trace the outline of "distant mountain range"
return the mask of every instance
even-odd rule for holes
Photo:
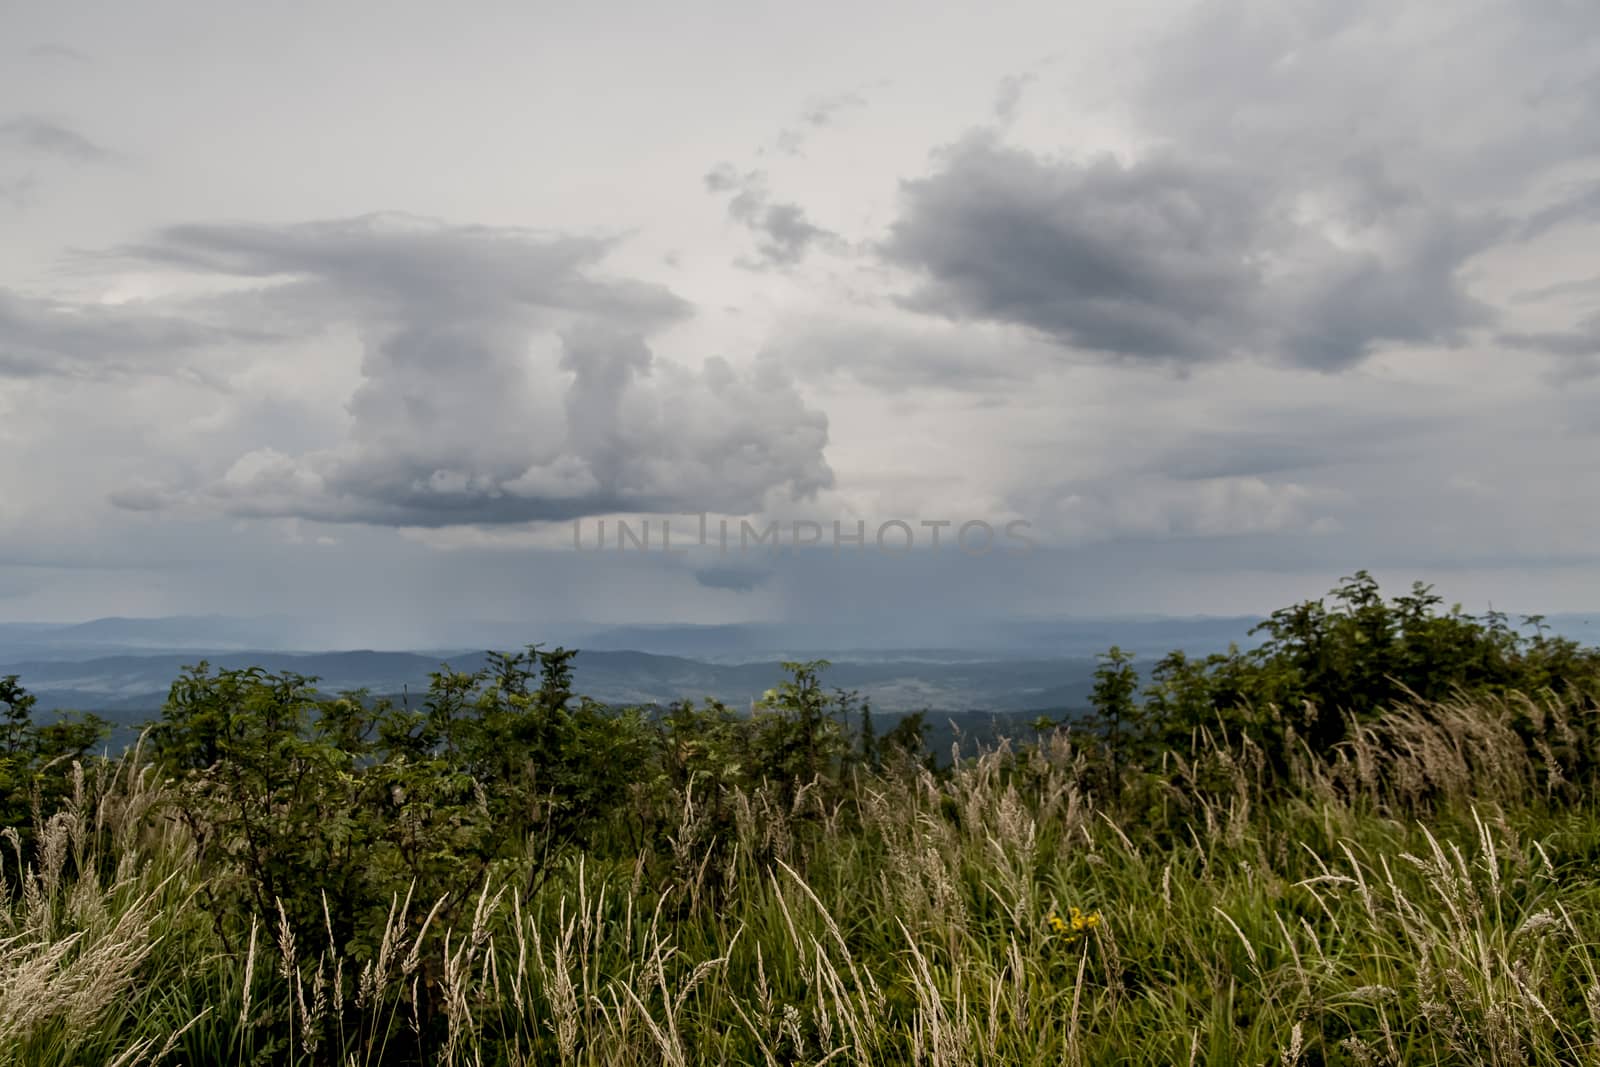
[[[312,651],[322,636],[316,623],[302,625],[289,618],[178,617],[147,619],[108,618],[70,625],[0,623],[0,673],[16,673],[40,699],[40,708],[90,710],[125,717],[159,708],[179,671],[203,658],[218,668],[257,666],[316,677],[327,691],[362,689],[385,695],[419,694],[442,664],[469,671],[485,665],[484,648],[511,650],[535,641],[581,649],[574,668],[577,691],[608,703],[643,704],[712,697],[742,708],[783,676],[782,660],[824,658],[834,662],[826,677],[828,685],[859,692],[884,712],[1058,709],[1081,706],[1087,697],[1096,655],[1115,643],[1149,657],[1179,646],[1198,653],[1224,648],[1231,641],[1247,642],[1252,619],[1084,620],[982,623],[913,632],[846,622],[829,625],[752,624],[589,627],[552,635],[527,626],[485,623],[447,635],[461,643],[423,651]],[[930,637],[943,639],[936,647],[914,643]]]
[[[911,619],[894,627],[843,620],[824,623],[775,623],[545,626],[536,624],[483,622],[445,626],[423,651],[514,649],[534,641],[600,651],[637,651],[726,663],[826,656],[841,660],[913,655],[915,659],[1092,657],[1115,643],[1139,653],[1164,652],[1176,646],[1200,652],[1224,648],[1232,640],[1248,645],[1256,617],[1196,618],[946,621]],[[105,618],[74,624],[0,623],[0,663],[24,660],[81,659],[144,652],[303,652],[344,650],[356,646],[346,630],[320,620],[301,620],[285,617],[174,616],[157,618]]]
[[[0,623],[0,663],[13,660],[24,654],[37,658],[77,658],[154,649],[191,650],[259,650],[276,651],[318,648],[315,631],[282,617],[243,618],[215,615],[144,618],[109,617],[74,624],[22,623]],[[302,635],[300,643],[288,639],[298,631]]]
[[[1244,646],[1255,643],[1248,630],[1261,620],[1255,617],[1195,618],[972,621],[942,625],[900,629],[844,622],[833,624],[748,623],[716,626],[642,625],[608,627],[583,635],[577,647],[599,650],[640,650],[721,662],[766,658],[822,656],[836,660],[923,658],[931,660],[1041,658],[1092,658],[1115,644],[1141,655],[1163,654],[1178,646],[1194,652],[1221,651],[1234,641]]]
[[[483,648],[517,649],[534,640],[580,648],[575,670],[576,691],[611,704],[663,704],[683,699],[715,698],[742,709],[783,676],[782,659],[828,658],[834,663],[824,676],[827,685],[858,692],[886,714],[927,709],[936,713],[1064,711],[1086,705],[1097,654],[1116,644],[1132,652],[1144,666],[1176,647],[1196,655],[1252,643],[1253,617],[1012,621],[907,633],[845,622],[837,625],[741,624],[590,627],[557,635],[508,624],[480,624],[457,645],[422,651],[305,651],[329,635],[292,619],[211,617],[110,618],[69,625],[0,623],[0,674],[16,674],[40,699],[41,710],[72,709],[107,713],[124,722],[137,722],[161,706],[171,684],[184,667],[204,659],[219,668],[260,667],[315,677],[329,693],[356,689],[410,699],[426,691],[430,673],[445,665],[470,672],[486,664]],[[1590,644],[1600,643],[1600,616],[1554,616],[1546,621],[1556,632]],[[945,638],[937,646],[912,643],[930,636]]]
[[[859,692],[885,711],[935,710],[1015,710],[1074,707],[1083,704],[1093,675],[1093,659],[942,661],[923,659],[836,663],[824,674],[828,686]],[[575,658],[575,689],[582,694],[613,704],[648,704],[712,697],[742,709],[785,676],[779,661],[723,664],[630,651],[583,651]],[[197,657],[182,654],[119,655],[85,660],[25,661],[3,665],[0,671],[18,674],[46,710],[65,708],[102,711],[144,711],[160,708],[175,677]],[[207,656],[214,668],[262,667],[273,672],[293,672],[319,678],[319,687],[330,692],[363,689],[378,694],[418,698],[428,687],[430,673],[445,665],[470,672],[486,665],[484,653],[465,653],[442,657],[411,653],[365,651],[295,654],[251,651]]]

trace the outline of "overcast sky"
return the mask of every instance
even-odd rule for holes
[[[1360,566],[1399,586],[1422,577],[1474,609],[1581,610],[1600,607],[1600,10],[1594,0],[1274,0],[905,4],[89,3],[0,1],[0,620],[65,620],[107,615],[309,613],[339,620],[356,644],[424,642],[450,620],[693,621],[1254,612],[1317,593]],[[600,519],[704,513],[755,522],[908,523],[919,549],[663,554],[574,551],[573,523],[592,541]],[[978,556],[927,545],[928,521],[1027,522],[1032,552]]]

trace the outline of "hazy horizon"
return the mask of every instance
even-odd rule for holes
[[[318,654],[336,652],[452,652],[518,648],[529,643],[604,651],[633,651],[732,662],[766,658],[783,653],[834,653],[848,658],[900,653],[950,653],[984,657],[1093,656],[1116,643],[1146,654],[1177,650],[1207,652],[1256,642],[1250,631],[1266,614],[1168,616],[1146,615],[971,619],[953,623],[924,619],[914,626],[888,629],[860,621],[701,623],[540,624],[502,620],[476,620],[436,629],[425,642],[397,643],[364,639],[364,633],[323,619],[282,616],[233,616],[220,613],[194,616],[110,617],[69,622],[0,622],[0,665],[52,658],[78,659],[171,650]],[[1600,643],[1600,612],[1544,613],[1505,611],[1512,625],[1525,630],[1524,617],[1542,613],[1551,632],[1587,643]]]

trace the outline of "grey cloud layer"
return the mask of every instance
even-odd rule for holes
[[[89,58],[75,49],[58,43],[42,43],[28,49],[27,54],[30,58],[47,61],[72,63],[76,64],[89,62]]]
[[[172,373],[184,366],[178,360],[196,351],[234,341],[257,341],[269,339],[271,335],[256,329],[219,327],[133,305],[84,304],[33,298],[0,289],[0,379],[47,377],[97,378],[140,373]]]
[[[825,459],[826,418],[806,407],[779,369],[768,364],[742,374],[716,358],[697,371],[654,359],[644,340],[648,332],[688,314],[683,301],[657,285],[599,279],[589,272],[610,247],[606,241],[377,216],[287,227],[200,225],[174,227],[128,251],[149,262],[262,282],[239,306],[310,324],[354,323],[363,335],[362,383],[349,401],[349,438],[339,447],[294,456],[266,447],[239,458],[218,481],[182,498],[218,500],[232,513],[409,526],[509,523],[625,511],[753,511],[774,489],[802,496],[832,483]],[[560,335],[560,361],[540,367],[533,348],[554,330]],[[172,497],[131,490],[115,499],[124,507],[148,509]]]
[[[1593,4],[1486,2],[1467,15],[1451,7],[1338,0],[1232,0],[1198,4],[1158,49],[1133,100],[1142,146],[1129,160],[1044,154],[1004,144],[995,131],[979,131],[943,150],[931,174],[902,184],[902,213],[882,247],[886,258],[920,279],[905,303],[930,315],[1017,325],[1070,349],[1182,364],[1250,354],[1323,371],[1348,367],[1384,345],[1456,345],[1497,318],[1495,310],[1467,288],[1464,268],[1483,251],[1600,217],[1600,185],[1577,179],[1600,155],[1600,63],[1593,51],[1600,9]],[[1558,330],[1545,340],[1570,348],[1577,339]]]
[[[39,116],[18,116],[0,122],[0,142],[28,151],[80,163],[102,162],[114,158],[114,154],[73,129]]]
[[[1252,172],[1165,156],[1127,164],[1108,159],[1085,162],[1050,160],[980,135],[950,149],[942,171],[904,186],[905,210],[884,246],[887,257],[925,277],[907,304],[927,313],[1023,325],[1069,347],[1143,359],[1189,363],[1267,351],[1302,365],[1331,370],[1354,363],[1381,342],[1455,342],[1465,328],[1486,321],[1486,310],[1462,288],[1458,269],[1498,232],[1490,221],[1423,209],[1394,215],[1385,248],[1349,251],[1293,219],[1287,195]]]
[[[601,313],[645,329],[688,314],[685,302],[660,286],[629,281],[595,280],[585,272],[612,247],[603,239],[478,226],[451,226],[399,214],[378,214],[352,219],[281,226],[196,224],[173,226],[125,251],[140,260],[199,272],[259,279],[279,279],[266,292],[290,305],[332,297],[327,309],[401,320],[511,318],[539,310]]]
[[[1582,376],[1600,373],[1600,332],[1600,312],[1585,318],[1573,329],[1525,332],[1512,331],[1499,335],[1499,343],[1515,349],[1530,350],[1560,357],[1568,361],[1563,376]]]

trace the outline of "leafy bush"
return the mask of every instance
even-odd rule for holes
[[[1275,781],[1285,781],[1289,769],[1304,752],[1331,755],[1363,724],[1379,720],[1388,710],[1413,703],[1520,693],[1569,700],[1580,710],[1595,708],[1600,697],[1600,652],[1548,634],[1537,615],[1524,621],[1532,636],[1512,628],[1503,614],[1465,615],[1458,605],[1441,614],[1442,598],[1420,582],[1408,593],[1386,601],[1369,573],[1359,570],[1327,595],[1277,611],[1253,630],[1266,635],[1260,646],[1195,659],[1177,650],[1154,664],[1140,702],[1132,659],[1117,648],[1103,657],[1092,698],[1094,713],[1088,725],[1103,739],[1114,784],[1120,787],[1124,762],[1156,770],[1159,754],[1190,749],[1202,733],[1241,738],[1257,748]],[[1519,734],[1527,745],[1544,745],[1566,771],[1592,772],[1600,738],[1591,726],[1550,736],[1541,716],[1519,720]]]
[[[64,716],[51,723],[36,722],[32,711],[38,700],[21,686],[18,675],[0,676],[0,827],[14,827],[21,833],[31,824],[30,815],[57,808],[69,790],[71,764],[82,759],[104,735],[106,724],[95,716]]]

